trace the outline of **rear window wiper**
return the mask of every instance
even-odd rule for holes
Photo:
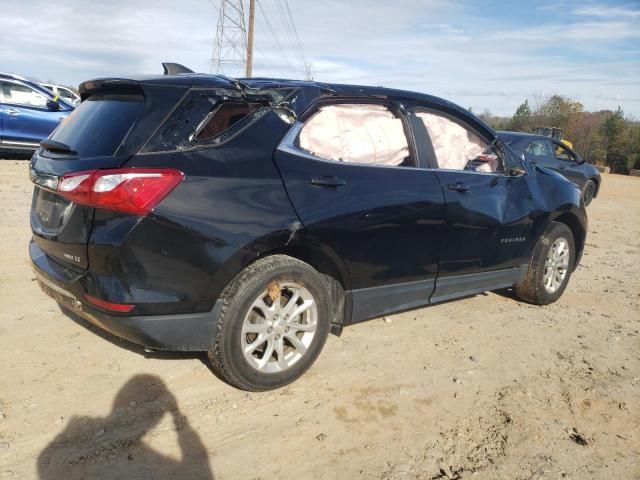
[[[49,139],[45,139],[40,142],[40,146],[49,151],[54,152],[67,153],[75,155],[77,152],[75,151],[69,146],[61,142]]]

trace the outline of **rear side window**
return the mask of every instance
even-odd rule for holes
[[[299,134],[297,142],[298,147],[313,155],[324,159],[349,163],[368,164],[392,166],[407,165],[409,160],[409,149],[401,119],[397,117],[385,106],[370,104],[335,104],[321,107],[315,114],[306,121]]]
[[[121,144],[143,110],[144,106],[144,97],[140,95],[92,95],[77,107],[61,124],[52,134],[51,139],[67,145],[81,156],[112,156]]]
[[[236,93],[234,97],[222,91],[195,90],[189,93],[143,150],[147,152],[168,151],[192,148],[202,146],[214,146],[220,144],[252,121],[258,113],[265,110],[262,104],[243,101]]]
[[[205,117],[203,121],[196,130],[195,135],[195,139],[199,141],[214,138],[226,131],[234,125],[255,111],[260,106],[256,104],[228,102],[221,104]]]

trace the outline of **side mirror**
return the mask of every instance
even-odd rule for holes
[[[60,105],[57,100],[47,100],[46,105],[49,110],[56,111],[60,110]]]

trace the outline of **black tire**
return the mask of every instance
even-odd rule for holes
[[[223,303],[213,344],[208,356],[214,370],[231,385],[243,390],[252,391],[264,391],[279,388],[290,383],[300,377],[313,364],[323,347],[330,329],[332,308],[329,303],[328,289],[325,279],[309,265],[294,258],[283,255],[273,255],[256,261],[241,272],[225,289],[221,297]],[[317,307],[317,327],[313,339],[300,359],[286,370],[280,372],[266,373],[254,368],[245,357],[242,351],[242,325],[253,301],[275,283],[293,282],[306,288],[312,295]]]
[[[575,259],[575,242],[571,231],[568,226],[562,223],[552,222],[547,230],[539,239],[534,249],[527,272],[521,281],[516,285],[515,290],[516,294],[520,299],[533,304],[540,305],[544,305],[552,303],[559,299],[565,290],[574,267]],[[551,292],[544,285],[545,266],[549,252],[554,243],[561,237],[567,240],[569,251],[569,261],[565,276],[561,284],[555,291]]]
[[[592,180],[588,180],[585,184],[583,188],[582,194],[585,207],[589,205],[593,199],[595,195],[597,188],[596,183]]]

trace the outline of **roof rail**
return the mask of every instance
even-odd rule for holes
[[[164,75],[175,75],[179,74],[196,73],[182,65],[177,63],[163,62],[162,64],[164,71]]]
[[[0,72],[0,75],[4,75],[12,78],[15,79],[26,81],[28,81],[27,79],[18,75],[13,74],[4,72]]]

